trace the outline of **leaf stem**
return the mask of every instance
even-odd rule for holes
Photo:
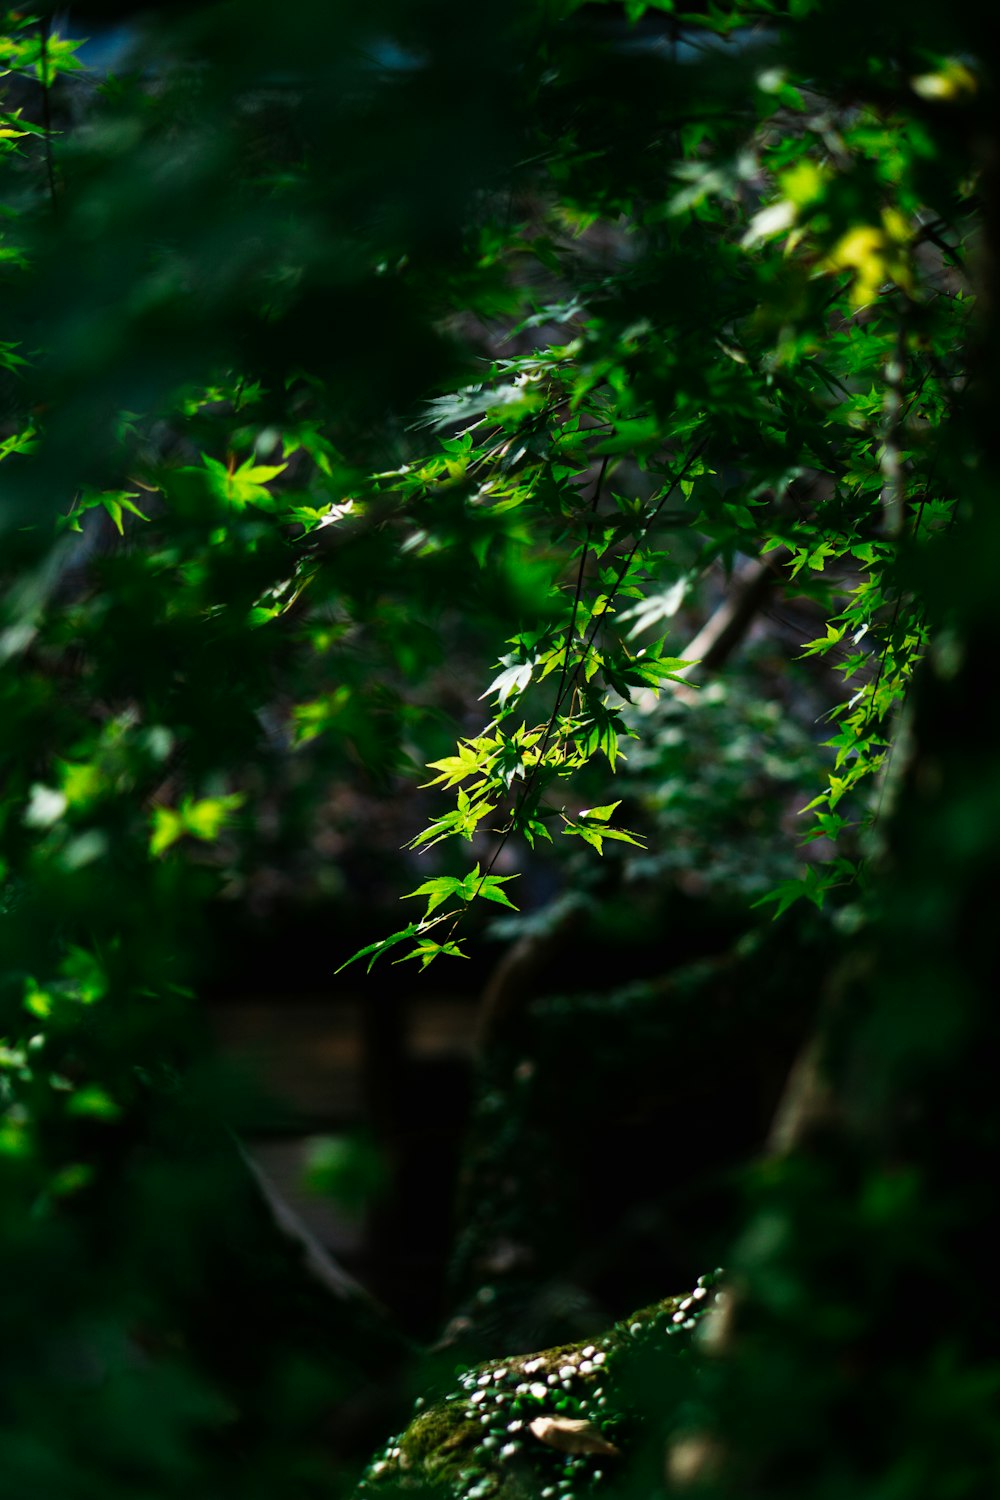
[[[591,501],[590,511],[585,528],[585,538],[578,568],[573,602],[560,679],[551,715],[545,730],[540,748],[538,766],[542,763],[547,746],[556,722],[566,689],[570,652],[576,632],[576,624],[590,546],[590,535],[594,522],[609,462],[609,454],[603,458]]]
[[[553,707],[532,774],[527,780],[512,812],[511,817],[485,870],[484,877],[490,874],[516,825],[518,817],[535,786],[543,764],[544,752],[550,739],[566,694],[575,684],[580,665],[586,661],[600,625],[600,616],[594,624],[585,642],[582,655],[567,682],[569,653],[581,596],[585,565],[589,547],[588,542],[581,558],[562,674]],[[691,450],[680,469],[665,488],[659,502],[645,519],[607,597],[607,606],[611,605],[644,537],[655,522],[666,502],[708,444],[707,436]],[[591,504],[591,514],[587,528],[589,536],[608,465],[607,454],[603,461]]]

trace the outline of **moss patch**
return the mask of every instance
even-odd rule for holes
[[[696,1326],[714,1304],[717,1274],[700,1278],[697,1287],[687,1295],[667,1298],[630,1316],[596,1339],[503,1359],[494,1359],[456,1373],[455,1385],[443,1399],[426,1408],[421,1401],[409,1426],[385,1446],[366,1471],[359,1490],[359,1500],[370,1500],[393,1489],[433,1488],[457,1500],[569,1500],[601,1486],[622,1463],[643,1419],[630,1394],[630,1377],[652,1350],[685,1349]],[[582,1431],[600,1451],[572,1451]]]

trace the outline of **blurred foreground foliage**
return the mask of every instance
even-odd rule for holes
[[[85,6],[66,26],[43,9],[6,11],[0,31],[0,879],[0,1265],[3,1277],[0,1485],[11,1498],[347,1493],[406,1394],[443,1376],[463,1338],[479,1360],[532,1333],[538,1295],[632,1174],[679,1222],[640,1225],[635,1298],[540,1315],[540,1330],[584,1336],[648,1295],[658,1262],[693,1286],[707,1242],[683,1223],[727,1183],[718,1247],[731,1289],[683,1354],[651,1343],[624,1403],[648,1436],[539,1487],[851,1500],[988,1495],[1000,1471],[996,1283],[987,1253],[997,1144],[993,908],[1000,789],[994,725],[998,189],[995,43],[976,7],[772,0],[695,5],[522,0],[511,6],[230,2],[192,7]],[[614,985],[578,1003],[492,997],[456,1237],[452,1341],[424,1366],[360,1292],[321,1286],[282,1233],[237,1143],[251,1105],[213,1060],[202,997],[239,963],[224,910],[256,920],[271,881],[331,920],[327,974],[352,958],[464,956],[480,907],[523,943],[561,931],[585,972],[588,932],[611,950]],[[637,1069],[628,1160],[603,1147],[602,1099],[629,1101],[628,1069]],[[381,1169],[361,1148],[324,1169],[362,1195]],[[458,1473],[459,1489],[500,1490],[491,1449]],[[799,1053],[766,1150],[733,1189],[732,1170],[764,1142],[784,1071]],[[390,858],[390,792],[404,805],[410,852]],[[386,937],[385,893],[424,901]],[[699,922],[728,954],[694,970]]]

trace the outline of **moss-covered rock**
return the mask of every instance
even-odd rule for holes
[[[691,1294],[668,1298],[639,1311],[593,1340],[458,1368],[454,1388],[428,1406],[421,1398],[408,1428],[388,1442],[364,1474],[357,1500],[379,1500],[394,1490],[433,1489],[457,1500],[567,1500],[601,1486],[626,1459],[644,1421],[641,1400],[636,1400],[636,1378],[651,1354],[685,1349],[697,1325],[716,1301],[716,1274],[702,1277]]]

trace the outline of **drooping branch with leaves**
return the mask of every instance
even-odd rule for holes
[[[531,241],[552,299],[506,335],[529,340],[541,324],[563,324],[572,338],[493,363],[490,379],[430,404],[430,423],[449,432],[436,453],[388,480],[419,514],[414,551],[451,545],[454,504],[462,503],[480,567],[503,540],[531,538],[550,579],[528,628],[514,635],[486,692],[495,718],[430,767],[441,790],[457,789],[455,809],[437,815],[411,846],[428,849],[453,836],[482,847],[486,876],[437,876],[419,888],[430,900],[423,919],[362,951],[369,962],[406,940],[420,961],[461,950],[448,919],[477,897],[501,899],[492,866],[511,837],[532,847],[555,827],[602,850],[604,839],[636,840],[609,820],[618,802],[580,811],[561,786],[599,755],[612,775],[634,726],[633,698],[691,678],[692,663],[647,634],[669,620],[712,564],[781,551],[786,592],[814,599],[825,618],[821,634],[800,644],[807,658],[835,653],[850,694],[831,714],[833,762],[826,787],[807,805],[815,819],[804,840],[830,842],[874,819],[889,752],[909,680],[927,645],[919,598],[896,577],[901,538],[931,549],[955,506],[939,465],[940,436],[960,394],[968,308],[962,264],[963,209],[945,220],[917,194],[922,162],[919,135],[908,153],[898,118],[801,93],[777,69],[757,73],[757,118],[735,120],[734,160],[720,162],[702,128],[682,128],[671,170],[686,186],[606,202],[595,183],[574,242],[551,206],[544,173],[535,185],[546,234]],[[859,849],[811,862],[771,895],[781,912],[802,895],[821,906],[828,890],[855,882]],[[959,98],[973,77],[944,71],[914,79],[913,94]],[[661,321],[629,315],[658,277],[685,280],[685,298],[655,293]],[[612,268],[594,276],[585,246],[612,205],[621,217],[602,226],[602,250]],[[434,519],[445,494],[451,498],[448,521]],[[684,563],[668,544],[681,531]],[[523,250],[514,233],[507,256]]]
[[[328,969],[383,955],[429,962],[473,949],[471,911],[502,915],[536,869],[562,889],[589,878],[574,857],[616,851],[629,872],[727,838],[743,787],[759,768],[805,809],[798,868],[754,877],[737,890],[770,916],[801,921],[804,897],[845,941],[842,968],[801,980],[825,998],[821,1046],[830,1085],[816,1129],[762,1169],[746,1240],[733,1248],[744,1334],[730,1330],[692,1376],[670,1376],[679,1414],[664,1420],[708,1456],[694,1477],[722,1494],[922,1494],[922,1474],[946,1469],[951,1432],[925,1462],[919,1386],[910,1367],[969,1428],[955,1494],[985,1494],[996,1358],[957,1311],[954,1341],[909,1347],[904,1322],[884,1313],[897,1272],[929,1297],[955,1274],[981,1226],[920,1129],[925,1096],[940,1105],[950,1056],[984,1107],[941,1138],[976,1162],[978,1194],[989,1160],[979,975],[961,969],[961,952],[983,955],[995,795],[977,716],[989,672],[995,529],[985,518],[996,467],[989,404],[995,382],[977,290],[994,290],[995,59],[975,17],[878,0],[864,11],[821,0],[735,2],[678,14],[670,3],[152,8],[124,34],[98,24],[89,42],[63,36],[50,10],[5,12],[0,28],[0,1257],[10,1293],[3,1347],[17,1352],[0,1382],[0,1489],[100,1498],[348,1489],[359,1465],[340,1429],[330,1440],[322,1414],[351,1411],[377,1339],[352,1313],[315,1319],[286,1254],[267,1244],[226,1115],[241,1115],[210,1062],[201,999],[236,960],[220,912],[266,909],[269,889],[328,902]],[[767,658],[775,712],[713,721],[709,670],[739,642]],[[396,896],[423,901],[423,913],[370,943],[373,882],[362,855],[377,852]],[[892,1441],[866,1428],[848,1463],[816,1435],[866,1403],[893,1416]],[[700,786],[723,787],[701,846],[691,834]],[[690,649],[722,614],[734,626],[725,651]],[[889,955],[907,948],[904,891],[921,939],[896,975]],[[960,902],[935,864],[934,839],[951,858]]]

